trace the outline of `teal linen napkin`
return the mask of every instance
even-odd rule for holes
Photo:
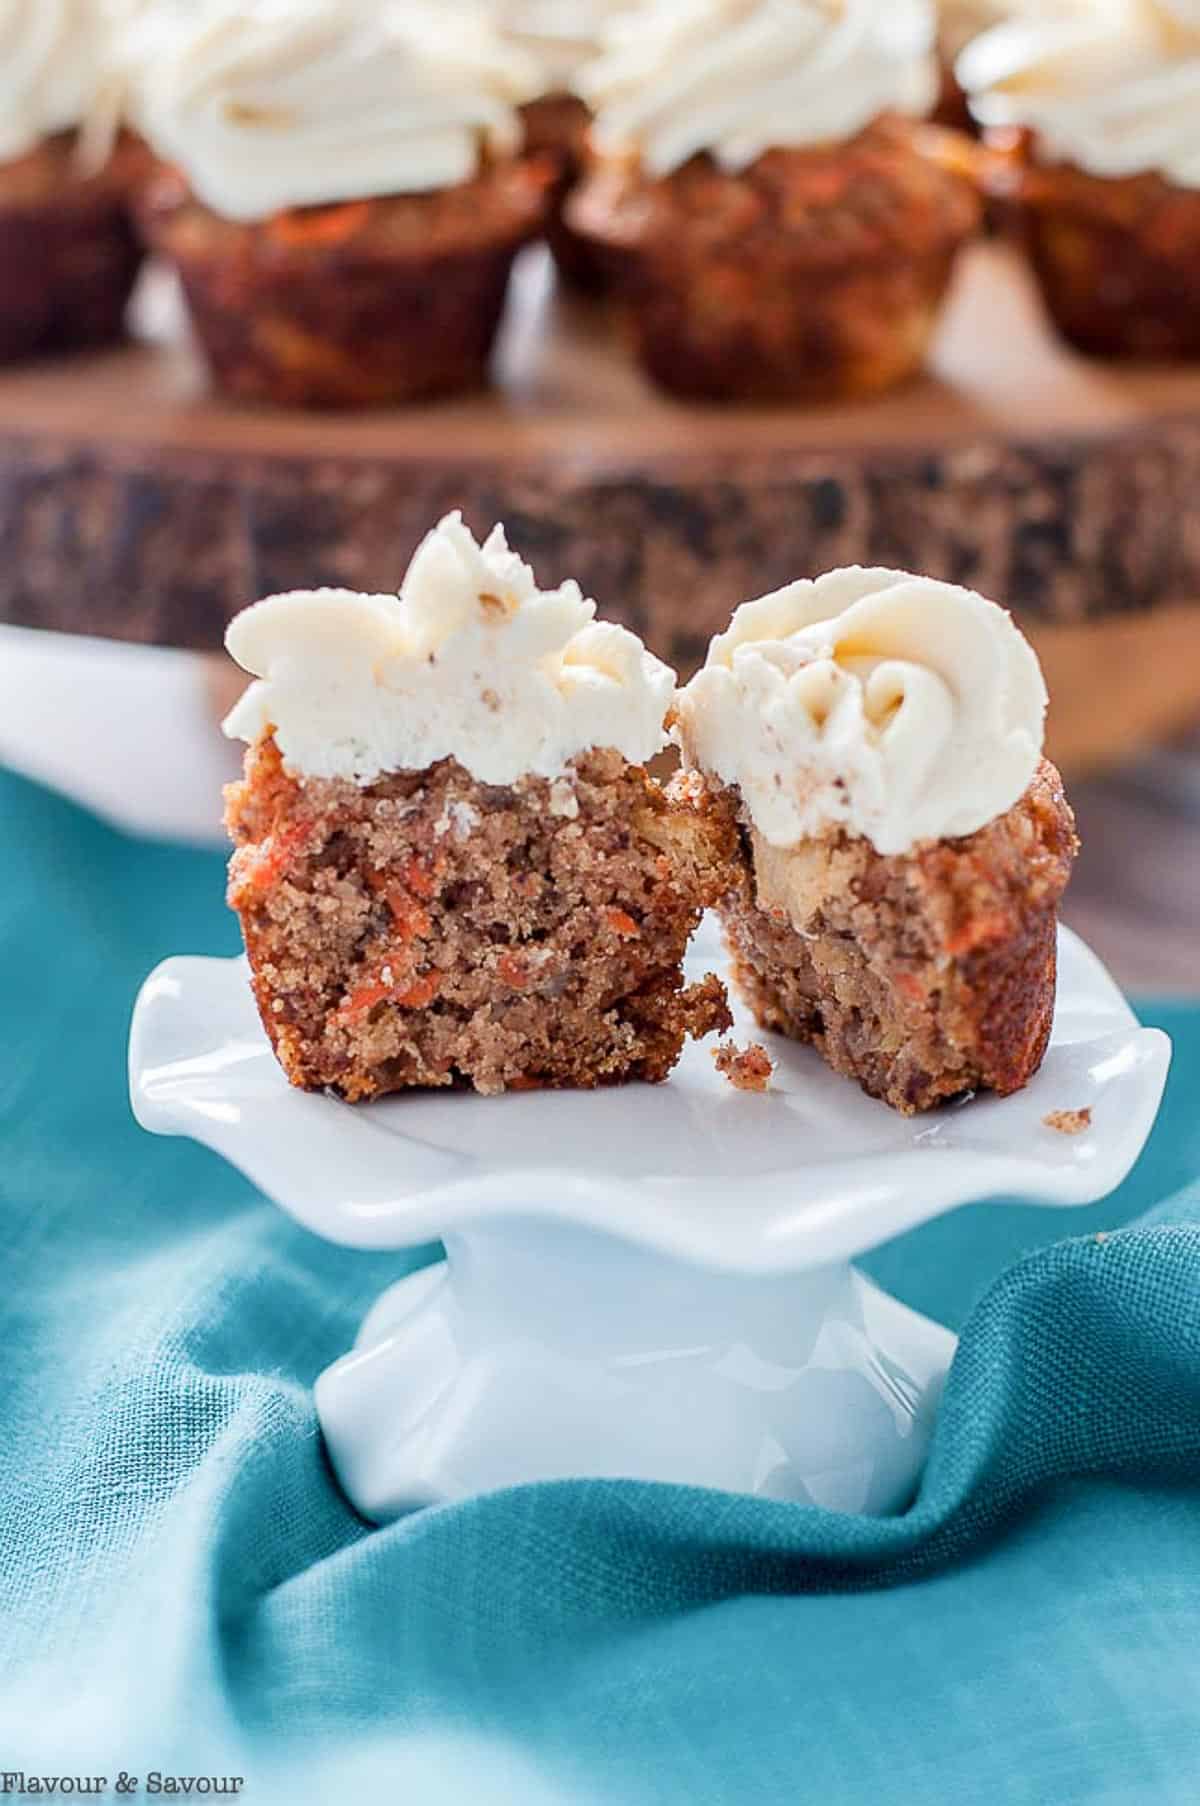
[[[748,1806],[761,1802],[1188,1802],[1200,1798],[1200,1185],[1200,1009],[1161,1005],[1146,1012],[1176,1037],[1177,1057],[1163,1118],[1139,1171],[1107,1205],[1070,1215],[994,1205],[961,1212],[877,1253],[870,1266],[898,1295],[964,1329],[923,1487],[910,1513],[884,1522],[684,1489],[586,1481],[519,1490],[369,1530],[337,1493],[320,1448],[309,1387],[404,1261],[335,1251],[296,1229],[210,1154],[137,1131],[126,1106],[123,1045],[132,998],[145,971],[170,952],[233,952],[218,858],[134,844],[26,783],[0,773],[0,1772],[102,1774],[244,1776],[246,1801],[583,1801]]]

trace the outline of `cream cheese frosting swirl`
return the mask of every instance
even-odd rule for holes
[[[935,21],[931,0],[707,0],[651,0],[645,8],[610,27],[604,54],[581,74],[577,88],[598,116],[594,139],[603,153],[638,156],[649,175],[664,177],[704,150],[726,169],[740,172],[770,148],[803,146],[851,138],[886,110],[927,113],[936,98]]]
[[[198,197],[215,211],[234,220],[254,220],[288,208],[445,188],[475,176],[484,149],[506,154],[519,149],[521,133],[516,106],[538,90],[537,66],[480,21],[467,32],[460,16],[417,4],[387,11],[352,0],[262,0],[250,7],[203,0],[197,8],[166,7],[148,14],[129,51],[134,118],[160,156],[180,166]]]
[[[1054,0],[938,0],[938,32],[940,46],[944,57],[955,59],[971,41],[985,32],[1005,22],[1011,17],[1036,5],[1052,4]]]
[[[489,9],[497,28],[512,42],[536,59],[541,72],[541,91],[547,93],[570,91],[581,71],[600,51],[606,31],[615,18],[632,10],[639,0],[492,0]]]
[[[104,17],[97,0],[0,0],[0,162],[12,161],[34,149],[44,138],[80,126],[94,109],[106,78],[106,34]]]
[[[398,597],[327,590],[280,595],[252,606],[231,622],[226,643],[234,659],[257,677],[225,722],[226,734],[252,741],[271,728],[286,764],[301,776],[369,782],[386,771],[419,770],[452,756],[480,782],[505,786],[525,775],[560,778],[572,760],[590,748],[613,748],[633,763],[644,763],[665,746],[664,720],[674,694],[675,676],[625,628],[594,620],[596,608],[573,582],[542,592],[528,566],[509,549],[501,526],[480,547],[456,513],[430,532],[415,556]]]
[[[1070,17],[1026,18],[996,28],[970,44],[957,64],[957,76],[984,125],[1029,127],[1037,134],[1037,154],[1045,161],[1066,161],[1096,176],[1113,179],[1155,171],[1179,186],[1200,188],[1200,4],[1192,0],[1111,0],[1107,4]]]
[[[752,826],[768,845],[781,850],[840,827],[865,838],[883,855],[905,854],[922,841],[968,835],[1008,811],[1024,793],[1041,759],[1047,695],[1037,658],[1006,612],[974,592],[901,572],[852,568],[788,587],[738,609],[729,630],[712,642],[705,667],[681,693],[676,731],[687,765],[738,787]]]

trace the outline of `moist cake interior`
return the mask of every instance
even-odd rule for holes
[[[789,874],[803,921],[763,894],[737,790],[715,792],[711,807],[738,831],[741,846],[735,881],[720,904],[737,985],[763,1027],[815,1045],[831,1066],[898,1110],[911,1115],[976,1088],[1008,1093],[1026,1084],[1044,1058],[1052,1025],[1056,984],[1057,910],[1077,847],[1073,818],[1054,767],[1044,761],[1025,795],[1009,812],[968,838],[927,843],[906,856],[882,857],[865,839],[840,831],[804,844],[791,859]]]
[[[330,1087],[352,1101],[415,1086],[472,1085],[482,1093],[666,1078],[688,1037],[730,1025],[724,989],[714,976],[688,989],[680,969],[688,939],[722,882],[730,831],[684,796],[670,801],[642,770],[613,752],[591,751],[558,781],[527,777],[505,788],[483,785],[453,760],[362,786],[342,779],[300,781],[286,771],[273,737],[248,752],[245,779],[229,791],[227,819],[235,843],[229,899],[241,917],[261,1016],[289,1080],[306,1088]]]

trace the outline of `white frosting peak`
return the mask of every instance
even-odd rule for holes
[[[953,59],[975,38],[999,25],[1019,11],[1046,4],[1046,0],[938,0],[938,39],[942,45],[942,55]]]
[[[80,126],[96,107],[105,79],[105,29],[97,0],[0,0],[0,162],[11,161],[31,151],[43,138]]]
[[[597,113],[596,141],[603,152],[638,155],[650,176],[664,176],[705,150],[728,170],[743,170],[770,148],[804,146],[851,138],[886,110],[927,113],[936,97],[935,20],[931,0],[737,0],[650,0],[642,10],[612,24],[603,56],[580,75],[579,90]]]
[[[1044,160],[1069,162],[1094,175],[1112,179],[1155,171],[1180,186],[1200,187],[1200,0],[1115,0],[1066,12],[1036,18],[1032,13],[984,34],[967,47],[955,69],[977,115],[986,125],[1030,127],[1037,135],[1039,153]]]
[[[1023,795],[1040,761],[1047,696],[1037,657],[1004,610],[967,589],[896,572],[853,568],[795,584],[738,609],[729,630],[712,642],[705,667],[680,695],[678,735],[687,763],[739,788],[753,826],[769,845],[783,849],[837,827],[867,838],[882,855],[906,854],[920,841],[968,835],[1004,813]]]
[[[631,11],[639,0],[486,0],[488,13],[507,39],[535,58],[541,70],[541,88],[544,93],[570,91],[582,69],[599,53],[607,27],[616,16]]]
[[[622,626],[594,621],[595,607],[573,582],[542,592],[530,568],[509,549],[501,526],[480,546],[455,513],[428,535],[412,561],[399,597],[329,590],[278,595],[246,609],[230,625],[226,643],[234,659],[257,678],[225,722],[225,733],[252,741],[271,728],[287,765],[304,776],[371,781],[386,771],[419,770],[452,756],[483,783],[504,785],[528,774],[554,778],[588,748],[614,748],[633,764],[645,762],[665,746],[664,719],[674,692],[674,674]]]
[[[200,0],[193,10],[170,5],[149,11],[127,47],[134,119],[160,155],[180,166],[200,199],[225,217],[248,221],[290,208],[445,188],[475,176],[484,147],[505,154],[518,150],[522,133],[516,107],[539,89],[538,67],[479,19],[466,29],[461,16],[418,3],[389,9],[355,0],[261,0],[249,9],[227,0]]]

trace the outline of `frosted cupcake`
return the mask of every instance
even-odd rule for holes
[[[993,145],[990,183],[997,193],[1016,201],[1048,308],[1064,336],[1083,351],[1106,356],[1191,357],[1200,354],[1200,3],[1196,0],[1110,0],[1108,5],[1073,17],[1011,24],[977,39],[960,59],[957,72]]]
[[[141,256],[126,210],[138,167],[132,146],[114,140],[108,66],[109,37],[98,0],[0,0],[0,327],[0,362],[43,352],[99,345],[118,338]]]
[[[587,244],[571,228],[564,217],[565,203],[583,172],[591,113],[578,91],[579,80],[601,52],[605,32],[616,17],[630,14],[640,0],[492,0],[492,14],[507,38],[536,61],[540,72],[538,95],[523,109],[528,149],[555,157],[559,172],[547,225],[547,236],[559,268],[569,280],[587,289],[599,286],[603,270]]]
[[[720,905],[738,987],[762,1026],[814,1044],[829,1064],[899,1111],[912,1115],[974,1090],[1013,1093],[1037,1072],[1048,1044],[1055,1004],[1057,913],[1077,849],[1073,818],[1057,772],[1041,755],[1047,694],[1036,656],[1005,611],[971,591],[904,573],[854,568],[803,581],[740,608],[679,700],[677,730],[686,764],[717,822],[736,827],[738,849]]]
[[[941,90],[935,114],[937,122],[963,130],[973,130],[975,125],[966,96],[959,84],[955,72],[958,59],[975,38],[1005,22],[1024,7],[1027,11],[1033,0],[938,0],[938,50],[941,68]]]
[[[353,1102],[420,1087],[472,1086],[481,1093],[665,1079],[689,1038],[731,1025],[723,989],[714,976],[689,987],[682,968],[688,940],[719,885],[723,837],[685,798],[671,802],[643,766],[663,748],[675,677],[626,629],[600,621],[574,582],[544,591],[497,527],[481,546],[452,514],[423,541],[397,597],[325,591],[276,596],[245,611],[229,628],[229,651],[256,679],[225,725],[250,743],[244,780],[226,793],[234,851],[228,896],[242,923],[261,1019],[290,1082],[305,1089],[333,1088]]]
[[[537,68],[481,25],[466,33],[456,15],[443,21],[422,5],[380,14],[351,0],[262,0],[251,9],[217,3],[190,17],[177,9],[150,22],[135,80],[135,118],[166,168],[143,209],[147,236],[179,268],[197,331],[218,387],[237,397],[297,406],[352,407],[402,402],[469,389],[483,382],[516,252],[541,229],[553,171],[523,154],[518,105],[537,89]]]
[[[595,106],[595,166],[567,208],[568,221],[604,255],[626,295],[639,357],[656,381],[682,394],[720,399],[817,399],[866,393],[899,383],[920,365],[959,248],[978,223],[978,203],[969,183],[926,156],[915,119],[931,107],[937,90],[933,9],[923,0],[900,0],[884,9],[872,0],[655,0],[632,20],[612,26],[605,56],[579,79],[582,93]]]

